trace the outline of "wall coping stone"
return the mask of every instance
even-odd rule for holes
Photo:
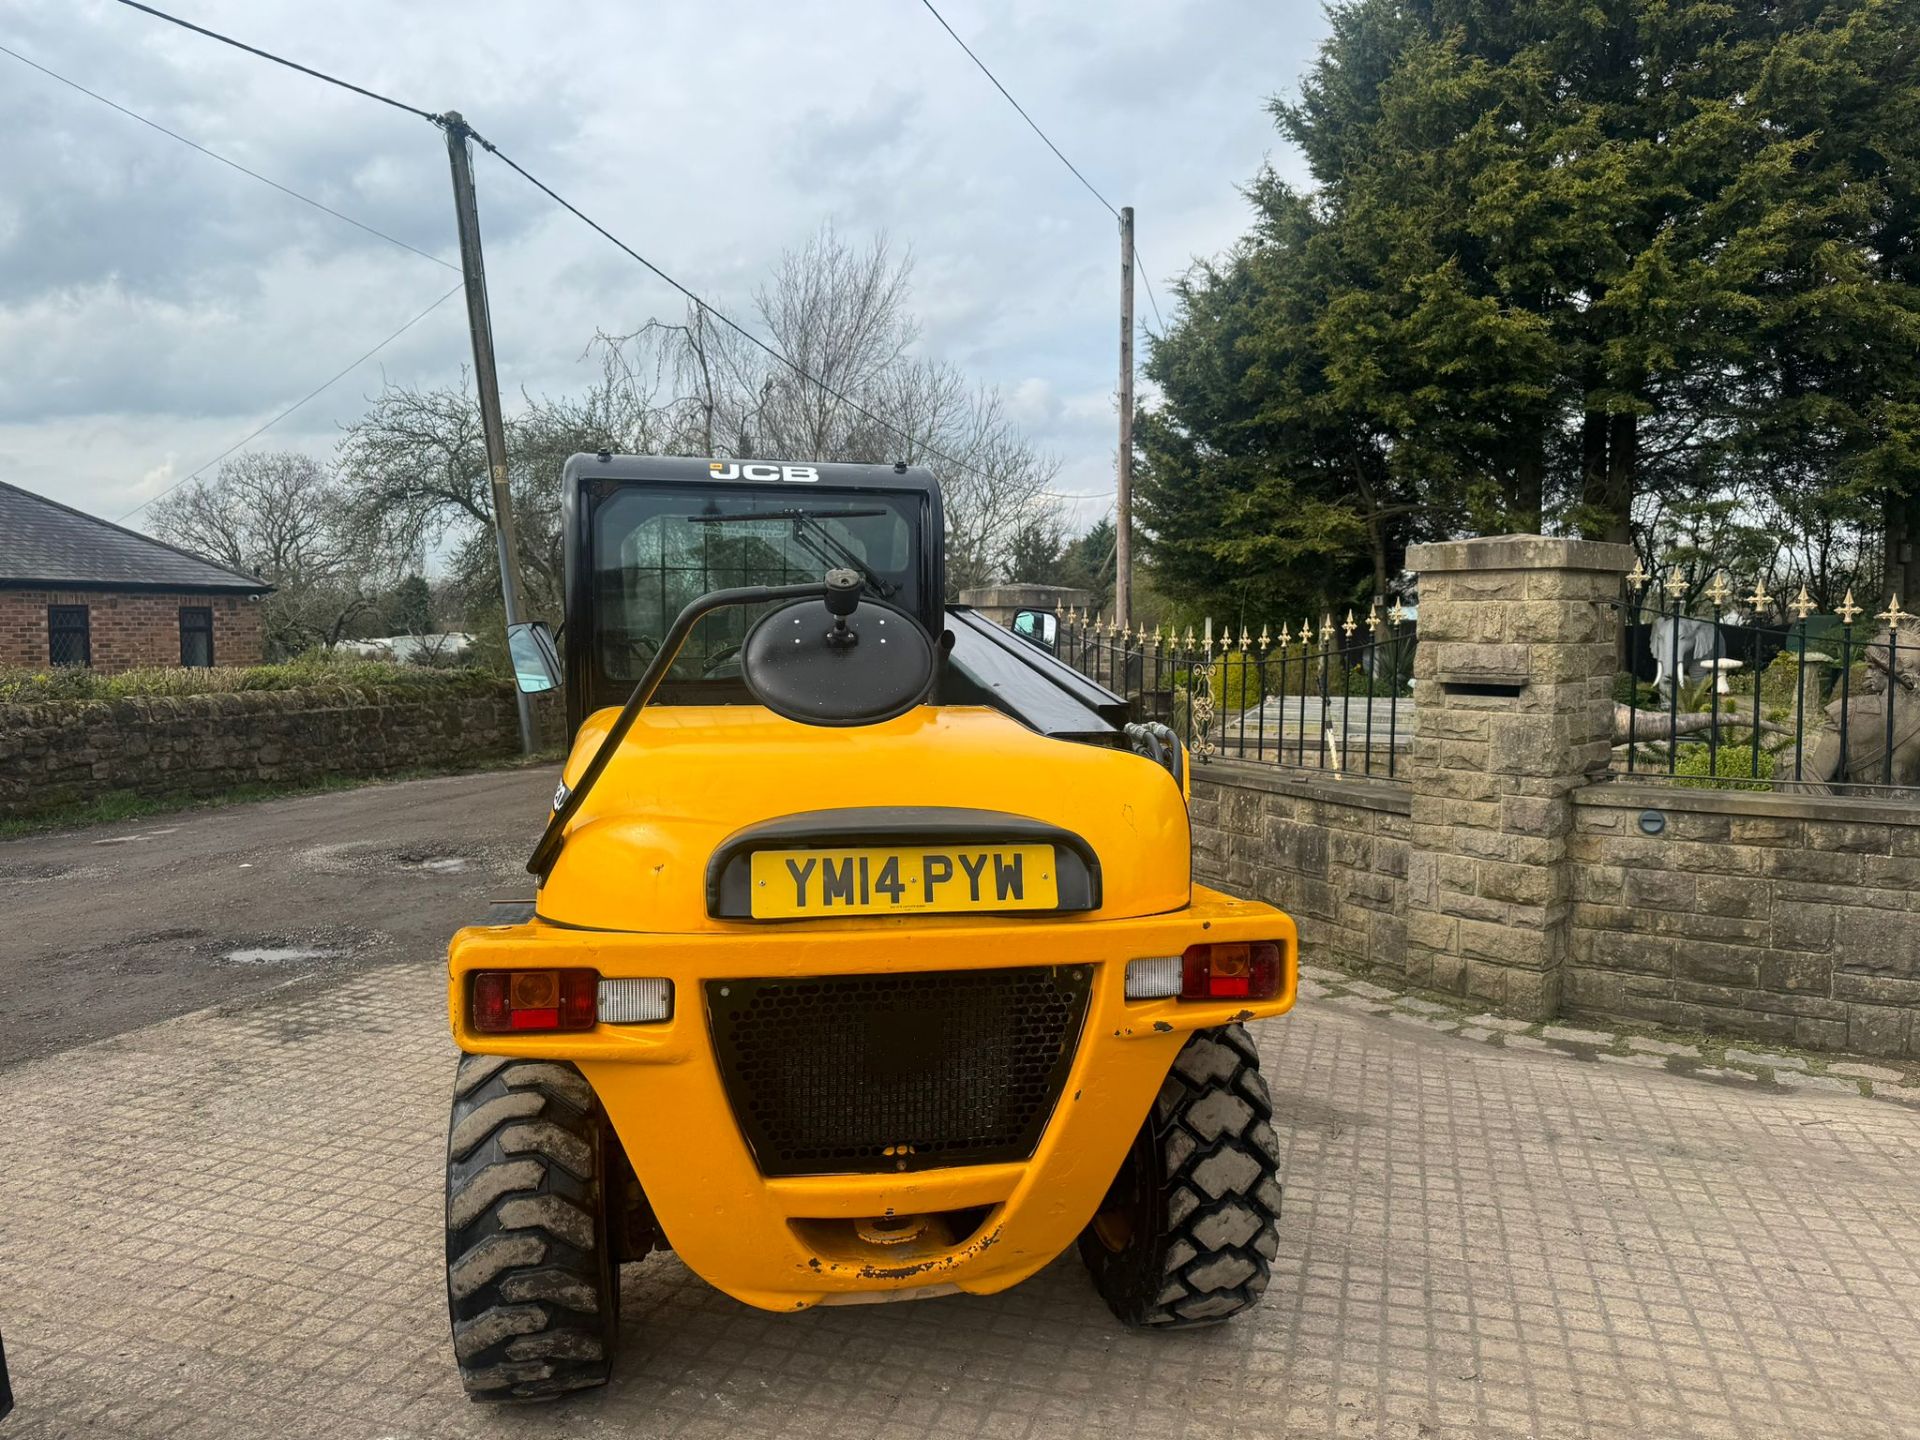
[[[1861,823],[1880,823],[1920,828],[1920,807],[1903,800],[1764,792],[1735,792],[1614,780],[1590,785],[1572,793],[1573,803],[1579,807],[1677,811],[1746,817],[1826,820]]]
[[[1508,535],[1457,541],[1418,544],[1407,548],[1405,567],[1417,573],[1502,570],[1542,570],[1549,569],[1627,573],[1636,557],[1630,545],[1537,535]]]
[[[996,608],[1053,608],[1063,610],[1071,606],[1084,609],[1091,607],[1094,599],[1092,592],[1074,587],[1024,582],[1013,582],[962,590],[958,597],[961,604],[983,609]]]
[[[1254,790],[1406,816],[1411,814],[1411,791],[1405,784],[1374,777],[1313,772],[1304,773],[1250,762],[1217,759],[1206,765],[1197,765],[1191,770],[1195,785],[1209,780]]]

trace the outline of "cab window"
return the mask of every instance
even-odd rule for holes
[[[699,596],[721,588],[818,582],[829,568],[861,570],[870,590],[909,612],[918,612],[918,495],[767,487],[739,489],[703,484],[622,488],[602,498],[593,514],[590,547],[594,668],[609,692],[628,688],[644,671],[679,611]],[[746,703],[749,698],[739,674],[738,647],[765,607],[733,607],[704,616],[681,651],[656,699],[661,703]],[[613,695],[596,694],[597,703],[612,703]]]

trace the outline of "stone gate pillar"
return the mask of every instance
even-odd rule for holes
[[[1571,876],[1566,852],[1573,791],[1606,771],[1622,577],[1634,558],[1628,546],[1534,536],[1505,536],[1411,547],[1405,563],[1419,578],[1415,740],[1408,770],[1412,795],[1406,907],[1409,982],[1436,990],[1471,996],[1518,1017],[1544,1021],[1558,1014],[1571,902]]]

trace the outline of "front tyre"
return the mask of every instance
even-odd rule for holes
[[[1270,1124],[1273,1109],[1253,1041],[1242,1024],[1192,1033],[1177,1057],[1149,1115],[1097,1214],[1079,1237],[1079,1249],[1096,1287],[1114,1314],[1127,1325],[1184,1328],[1220,1323],[1256,1303],[1269,1282],[1281,1200],[1278,1145]]]
[[[604,1187],[610,1138],[591,1086],[571,1064],[464,1054],[457,1069],[447,1155],[447,1283],[456,1358],[465,1390],[473,1401],[532,1401],[607,1383],[618,1327],[618,1270],[609,1242]]]

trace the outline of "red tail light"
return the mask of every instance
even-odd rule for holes
[[[1275,942],[1237,942],[1192,945],[1183,952],[1181,1000],[1272,999],[1279,995],[1283,979],[1282,946]]]
[[[586,969],[475,972],[470,985],[472,1029],[480,1033],[505,1033],[521,1031],[584,1031],[596,1027],[598,972]]]

